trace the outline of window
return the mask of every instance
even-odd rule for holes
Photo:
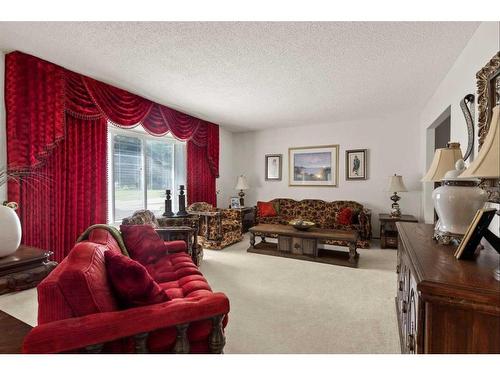
[[[154,137],[141,130],[123,130],[110,125],[109,140],[109,146],[110,154],[108,159],[110,208],[109,222],[120,223],[123,218],[131,215],[135,211],[141,209],[151,210],[157,216],[163,215],[164,209],[165,189],[172,189],[172,203],[174,212],[178,210],[177,203],[178,188],[181,184],[185,185],[186,167],[186,147],[184,142],[177,141],[172,136]]]

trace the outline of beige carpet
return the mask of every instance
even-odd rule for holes
[[[399,347],[396,318],[394,308],[396,250],[379,250],[377,242],[372,250],[360,250],[359,268],[355,269],[311,262],[247,253],[248,239],[220,251],[206,250],[201,269],[215,291],[224,291],[232,302],[227,333],[226,353],[399,353]],[[0,296],[0,309],[5,311],[32,325],[36,322],[36,291],[32,290]]]

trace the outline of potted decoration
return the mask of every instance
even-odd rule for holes
[[[5,201],[0,207],[0,257],[4,257],[13,254],[18,248],[20,244],[22,232],[19,218],[15,211],[18,207],[17,202],[9,202]],[[4,185],[7,181],[7,173],[4,169],[0,171],[0,186]]]

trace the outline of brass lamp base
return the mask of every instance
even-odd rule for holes
[[[240,198],[240,207],[244,207],[244,198],[245,194],[243,190],[240,190],[240,192],[238,194]]]
[[[399,218],[401,217],[401,213],[400,208],[398,202],[401,198],[398,196],[396,192],[394,192],[394,193],[390,198],[393,202],[392,206],[391,204],[391,209],[390,216],[394,218]]]

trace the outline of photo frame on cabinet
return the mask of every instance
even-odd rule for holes
[[[266,154],[265,157],[265,181],[282,181],[282,154]]]
[[[368,160],[367,153],[367,149],[356,149],[354,150],[346,150],[345,159],[346,159],[345,163],[346,167],[345,174],[346,180],[367,180],[367,166]]]

